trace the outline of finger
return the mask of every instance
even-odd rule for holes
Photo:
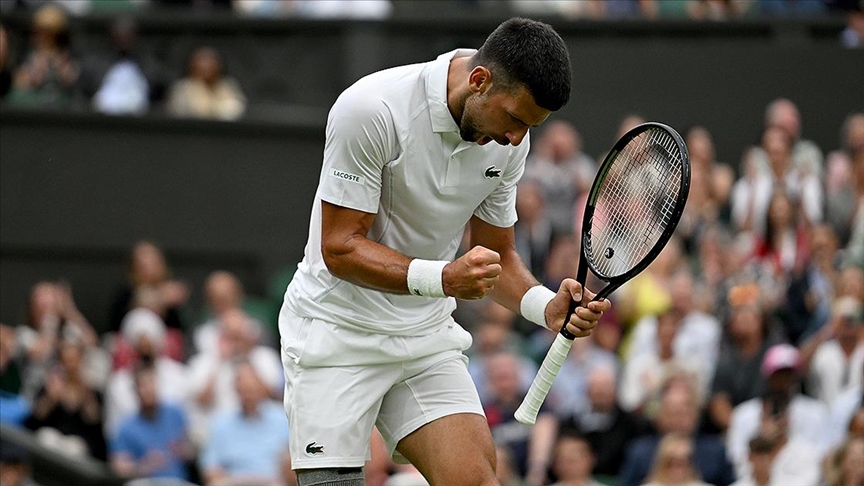
[[[602,313],[607,311],[612,308],[611,302],[607,299],[603,299],[598,301],[591,301],[585,306],[592,311]]]
[[[587,329],[583,329],[579,327],[575,326],[571,324],[568,324],[567,329],[571,334],[577,338],[587,337],[591,335],[593,331],[593,328]]]
[[[582,286],[579,282],[574,279],[569,279],[569,278],[562,281],[560,289],[569,293],[572,300],[581,304],[582,300]]]
[[[578,307],[574,313],[574,317],[582,320],[589,321],[599,321],[603,314],[603,312],[598,312],[594,311],[589,308],[582,307]]]
[[[483,269],[483,273],[486,278],[497,277],[501,273],[502,269],[501,265],[496,263],[491,264],[487,264]]]

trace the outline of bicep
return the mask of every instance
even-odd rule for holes
[[[321,248],[325,261],[331,256],[337,256],[350,251],[351,243],[355,238],[365,238],[375,219],[375,214],[348,208],[322,201]]]

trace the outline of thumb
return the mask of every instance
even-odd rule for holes
[[[579,282],[574,279],[566,279],[562,282],[561,289],[565,291],[570,294],[570,298],[574,301],[581,304],[582,300],[582,296],[583,290],[582,286]]]

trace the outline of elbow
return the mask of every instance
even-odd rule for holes
[[[346,275],[347,261],[351,251],[348,244],[344,242],[337,244],[322,242],[321,247],[321,254],[326,267],[331,274],[339,278],[344,279]]]

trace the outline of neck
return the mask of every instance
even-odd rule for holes
[[[460,125],[461,120],[463,113],[466,99],[468,95],[466,81],[469,71],[471,57],[459,57],[451,60],[448,71],[447,80],[447,103],[450,113],[457,125]]]
[[[151,404],[153,405],[142,406],[140,412],[141,416],[145,418],[150,419],[154,418],[156,414],[158,408],[156,404]]]

